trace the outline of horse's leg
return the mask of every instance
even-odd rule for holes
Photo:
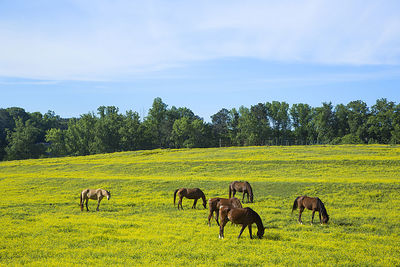
[[[243,192],[243,197],[242,202],[244,203],[245,196],[245,192]]]
[[[251,240],[252,238],[252,224],[249,224],[248,227]]]
[[[178,211],[180,206],[183,211],[182,201],[183,197],[181,195],[178,203]]]
[[[98,203],[97,206],[96,211],[99,211],[99,207],[101,199],[98,199]]]
[[[321,214],[319,211],[318,215],[319,214],[320,223],[322,226]]]
[[[299,210],[299,219],[298,220],[300,224],[303,224],[301,220],[301,216],[303,211],[304,211],[304,207],[300,207]]]
[[[82,212],[83,210],[84,204],[84,200],[82,195],[81,193],[80,200],[80,206]]]
[[[219,217],[219,213],[218,210],[215,212],[216,214],[215,218],[218,226],[220,225],[219,220],[218,222]]]
[[[241,229],[239,234],[238,239],[240,238],[241,235],[244,230],[246,228],[247,225],[244,224]],[[251,227],[249,226],[249,227]],[[249,228],[250,229],[250,228]],[[250,230],[251,231],[251,230]]]
[[[192,209],[195,209],[196,208],[197,200],[199,199],[195,199],[193,204]]]
[[[312,217],[311,224],[313,224],[314,214],[315,214],[315,210],[313,210],[312,213]]]
[[[208,217],[208,225],[211,226],[211,223],[210,222],[213,216],[214,211],[212,210],[211,209]]]
[[[85,203],[85,204],[87,211],[89,211],[88,206],[88,202],[89,198],[86,198]]]
[[[224,234],[223,231],[224,233],[224,228],[227,222],[227,219],[221,217],[221,221],[219,234],[219,238],[224,238]]]

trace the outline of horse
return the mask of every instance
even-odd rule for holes
[[[110,199],[111,195],[112,194],[108,191],[103,189],[86,189],[82,191],[80,195],[80,203],[81,211],[83,211],[84,205],[83,207],[84,201],[86,206],[87,211],[89,211],[88,206],[88,201],[89,199],[96,200],[98,201],[97,208],[96,210],[99,211],[99,209],[100,201],[106,196],[108,200]]]
[[[177,193],[179,198],[178,206],[178,210],[180,206],[183,211],[182,202],[183,197],[185,197],[189,199],[194,199],[194,202],[192,206],[192,209],[196,208],[197,199],[202,198],[204,208],[206,208],[206,198],[204,193],[198,188],[179,188],[181,189],[176,189],[174,193],[174,204],[175,206],[176,197]]]
[[[253,202],[253,191],[250,185],[247,181],[242,182],[236,181],[233,182],[231,182],[229,186],[229,198],[230,198],[235,196],[236,192],[243,192],[243,198],[242,202],[244,203],[244,199],[246,193],[248,202],[254,203]],[[249,198],[250,196],[250,200],[249,202]],[[232,194],[233,192],[233,196]]]
[[[226,198],[222,198],[216,197],[218,198],[212,198],[208,200],[209,209],[208,224],[210,227],[211,225],[210,221],[213,216],[213,215],[215,211],[215,219],[218,225],[219,227],[220,225],[218,220],[219,214],[219,209],[221,205],[228,207],[237,208],[242,208],[242,205],[239,199],[235,197],[227,199]]]
[[[242,233],[247,226],[249,230],[250,237],[252,240],[252,223],[256,223],[258,229],[257,233],[257,237],[261,239],[263,237],[265,230],[261,219],[259,215],[255,211],[248,207],[244,208],[232,208],[221,205],[219,211],[221,219],[220,229],[219,234],[219,238],[224,238],[224,227],[229,219],[232,223],[242,225],[238,238],[239,239]]]
[[[300,196],[295,199],[292,210],[292,212],[298,208],[299,208],[299,217],[298,219],[299,223],[303,224],[301,220],[301,215],[305,208],[312,210],[312,217],[311,224],[313,224],[314,215],[317,210],[319,213],[319,217],[321,225],[322,224],[328,223],[329,220],[329,216],[324,205],[322,201],[317,197]],[[322,219],[321,221],[321,217],[322,215]]]

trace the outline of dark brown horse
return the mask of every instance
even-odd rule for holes
[[[317,210],[319,213],[320,224],[327,223],[328,223],[329,219],[329,216],[322,201],[317,197],[300,196],[295,199],[292,210],[292,212],[298,208],[299,208],[299,216],[298,220],[302,225],[301,217],[302,213],[306,207],[308,210],[312,210],[312,217],[311,224],[313,223],[314,215]],[[322,219],[321,221],[321,217],[322,215]]]
[[[253,191],[250,185],[247,181],[242,182],[238,181],[233,181],[235,182],[231,182],[229,186],[229,198],[234,197],[237,191],[238,192],[243,192],[243,198],[242,202],[244,203],[244,199],[246,193],[248,202],[254,203],[253,202]],[[232,194],[233,192],[233,196]],[[249,199],[250,197],[250,201]]]
[[[86,189],[82,191],[80,197],[80,203],[81,211],[83,211],[84,205],[84,201],[87,211],[89,211],[88,206],[88,200],[90,199],[99,201],[98,202],[96,210],[99,211],[99,206],[101,201],[105,196],[109,200],[111,196],[110,192],[106,190],[102,189]]]
[[[178,206],[178,210],[180,206],[183,211],[182,202],[183,197],[185,197],[189,199],[194,199],[194,204],[193,202],[192,208],[196,208],[197,199],[202,198],[204,208],[206,208],[206,198],[203,192],[198,188],[181,188],[174,191],[174,204],[175,206],[176,196],[177,194],[179,198]]]
[[[242,225],[238,238],[239,238],[246,227],[248,227],[250,236],[252,240],[252,223],[256,223],[258,229],[257,234],[257,238],[262,238],[264,234],[265,229],[263,225],[262,221],[259,215],[255,211],[248,207],[244,208],[232,208],[221,206],[219,211],[221,219],[220,229],[219,234],[219,238],[224,238],[224,227],[229,219],[232,223]]]
[[[218,198],[212,198],[208,200],[209,209],[208,224],[210,227],[211,225],[210,221],[213,216],[213,215],[215,211],[215,219],[219,227],[219,225],[220,225],[218,220],[219,214],[219,209],[221,205],[228,207],[235,208],[242,208],[242,205],[239,199],[235,197],[228,199],[224,198],[220,198],[216,197]]]

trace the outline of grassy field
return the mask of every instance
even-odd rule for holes
[[[307,146],[285,147],[256,147],[139,151],[79,157],[0,162],[0,187],[1,191],[0,212],[0,265],[44,265],[48,266],[71,265],[132,265],[136,264],[167,265],[301,265],[335,265],[400,266],[400,146]],[[225,239],[218,239],[218,228],[214,220],[210,228],[207,224],[208,211],[198,204],[198,209],[190,209],[193,200],[183,199],[184,211],[178,211],[173,204],[173,191],[180,187],[200,187],[208,197],[228,197],[228,184],[234,180],[248,180],[254,189],[255,202],[243,204],[258,212],[267,228],[263,239],[250,239],[247,229],[238,241],[237,236],[241,228],[228,224],[225,229]],[[297,223],[297,212],[291,215],[291,208],[296,197],[304,194],[321,197],[330,216],[330,224],[322,226],[318,223],[310,226],[311,212],[306,210],[303,215],[304,226]],[[99,212],[95,211],[96,201],[89,201],[90,212],[81,212],[79,206],[79,192],[85,188],[103,188],[111,191],[111,199],[102,201]]]

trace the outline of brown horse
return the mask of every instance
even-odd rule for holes
[[[317,210],[319,213],[320,224],[327,223],[328,223],[329,219],[329,215],[328,215],[324,205],[321,200],[317,197],[300,196],[295,199],[293,206],[292,211],[292,212],[298,208],[299,208],[299,215],[298,222],[302,224],[301,218],[302,212],[303,212],[305,208],[312,210],[312,217],[311,224],[313,224],[314,215]],[[321,221],[321,217],[322,215],[322,219]]]
[[[88,201],[89,199],[96,200],[98,201],[97,208],[96,210],[99,211],[99,209],[100,201],[106,196],[108,200],[110,199],[111,195],[109,191],[102,189],[86,189],[82,191],[80,197],[80,203],[81,211],[83,211],[84,205],[83,207],[84,201],[86,206],[87,211],[89,211],[88,206]]]
[[[239,224],[242,225],[238,238],[239,238],[246,227],[248,227],[250,236],[252,240],[252,223],[256,223],[258,229],[257,236],[258,238],[262,238],[264,234],[265,229],[263,225],[262,221],[259,215],[255,211],[248,207],[244,208],[232,208],[221,206],[219,211],[221,219],[220,229],[219,234],[219,238],[224,238],[224,228],[228,220],[235,224]]]
[[[176,189],[174,193],[174,204],[175,206],[176,197],[177,193],[179,198],[178,206],[178,210],[180,206],[183,211],[182,202],[183,197],[185,197],[189,199],[194,199],[194,202],[191,209],[196,208],[197,199],[202,198],[204,208],[206,208],[206,198],[203,192],[198,188],[179,188],[181,189]]]
[[[231,182],[229,186],[229,198],[233,197],[235,196],[236,192],[243,192],[243,198],[242,202],[244,203],[244,199],[246,193],[248,202],[254,203],[253,202],[253,191],[250,185],[247,181],[242,182],[236,181],[233,182]],[[250,202],[249,200],[250,197]],[[233,192],[233,196],[232,194]]]
[[[208,224],[210,227],[211,225],[210,221],[213,216],[213,215],[215,211],[215,219],[219,227],[219,225],[220,225],[218,220],[219,214],[219,209],[221,205],[228,207],[235,208],[242,208],[242,205],[239,199],[235,197],[228,199],[224,198],[220,198],[216,197],[218,198],[212,198],[208,200],[209,209]]]

